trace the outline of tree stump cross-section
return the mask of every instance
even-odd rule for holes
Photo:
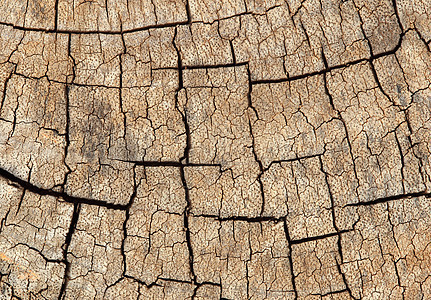
[[[431,2],[423,0],[1,0],[0,5],[0,300],[40,299],[431,299]]]

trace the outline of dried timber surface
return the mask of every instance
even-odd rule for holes
[[[0,13],[0,299],[390,299],[431,299],[431,2],[427,0],[9,0],[1,0]]]

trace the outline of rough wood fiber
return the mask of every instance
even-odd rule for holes
[[[1,0],[0,5],[0,299],[427,299],[431,299],[431,1],[425,0]]]

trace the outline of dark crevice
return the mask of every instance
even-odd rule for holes
[[[233,65],[237,65],[237,62],[235,53],[233,44],[232,40],[229,40],[230,47],[232,55],[232,59]]]
[[[256,179],[259,185],[260,192],[261,198],[262,203],[261,204],[260,216],[262,216],[264,212],[265,206],[265,201],[264,188],[263,183],[261,178],[264,174],[264,170],[263,165],[260,159],[259,159],[255,149],[255,140],[252,127],[251,121],[249,118],[249,129],[252,142],[251,148],[254,158],[258,165],[260,170],[258,175]]]
[[[0,22],[0,25],[12,27],[17,30],[61,34],[101,34],[116,35],[128,33],[132,33],[141,31],[145,31],[153,29],[162,28],[169,28],[184,25],[194,24],[198,23],[211,25],[222,20],[230,19],[247,15],[257,16],[261,16],[266,14],[271,10],[281,6],[282,5],[276,5],[269,8],[263,13],[245,12],[226,17],[220,18],[211,22],[196,21],[192,21],[191,11],[190,8],[189,1],[186,1],[185,9],[186,9],[187,20],[183,21],[175,22],[170,22],[159,24],[155,24],[123,30],[59,30],[57,27],[54,29],[31,27],[16,25],[12,23],[8,22]],[[59,23],[56,20],[55,23]]]
[[[259,119],[259,117],[258,113],[256,109],[253,105],[252,99],[251,94],[252,96],[252,88],[251,72],[249,66],[250,65],[247,65],[247,69],[248,83],[249,84],[248,89],[247,97],[248,103],[248,107],[252,109],[257,119]]]
[[[320,154],[316,154],[305,156],[292,158],[290,159],[278,160],[270,162],[271,163],[267,166],[269,167],[264,168],[264,171],[268,171],[271,167],[274,164],[278,164],[291,162],[300,161],[306,159],[308,159],[322,156],[324,154],[322,153],[318,153]]]
[[[233,62],[234,63],[222,64],[218,64],[210,65],[212,64],[204,65],[198,65],[184,66],[180,67],[184,70],[187,69],[211,69],[228,68],[244,66],[248,66],[248,62],[243,62],[239,63]]]
[[[312,48],[311,45],[310,39],[309,35],[304,26],[301,20],[300,23],[299,23],[302,30],[305,36],[307,44],[310,48]],[[295,15],[291,18],[293,19]],[[323,53],[323,48],[322,51]],[[303,2],[305,2],[304,0]],[[299,12],[299,9],[298,10]]]
[[[431,53],[431,49],[429,43],[430,42],[427,42],[418,29],[415,27],[414,29],[417,34],[419,38],[423,43],[427,49],[429,53],[430,51]]]
[[[259,185],[260,193],[262,202],[261,205],[260,215],[262,216],[264,212],[265,206],[265,200],[264,189],[262,179],[261,179],[265,171],[263,165],[256,152],[256,145],[255,138],[253,134],[253,128],[251,119],[249,116],[249,132],[251,137],[251,141],[252,143],[251,148],[254,158],[258,165],[260,171],[256,179]],[[251,73],[248,65],[247,64],[247,68],[248,82],[249,84],[247,96],[248,102],[248,107],[251,108],[255,115],[258,120],[260,118],[256,109],[253,105],[251,97],[252,92],[251,77]]]
[[[70,86],[66,84],[65,89],[66,111],[66,117],[65,115],[66,120],[65,129],[65,141],[66,143],[64,149],[64,155],[63,162],[66,167],[67,171],[66,171],[62,185],[62,192],[65,192],[65,188],[67,181],[68,177],[72,172],[71,168],[70,167],[66,162],[70,145],[70,101],[69,97],[70,93]]]
[[[70,137],[70,126],[71,122],[70,117],[70,91],[71,87],[70,85],[75,79],[75,73],[76,63],[74,58],[71,53],[71,36],[69,33],[68,40],[68,56],[71,60],[73,65],[72,68],[72,77],[69,83],[66,84],[64,92],[65,102],[66,100],[66,110],[65,117],[66,121],[65,128],[65,142],[66,142],[64,150],[64,157],[63,162],[67,170],[63,181],[62,188],[62,192],[65,192],[65,187],[67,183],[68,177],[72,172],[71,168],[66,162],[70,145],[71,144]]]
[[[274,217],[266,217],[264,216],[254,217],[238,216],[222,217],[215,215],[201,214],[203,215],[193,215],[193,217],[199,218],[197,217],[208,218],[213,218],[218,221],[242,221],[252,223],[268,222],[269,221],[277,223],[281,221],[283,221],[283,217],[278,218]]]
[[[42,196],[51,196],[59,198],[63,198],[67,202],[77,204],[81,204],[94,205],[116,210],[125,210],[127,207],[127,205],[116,204],[107,202],[105,201],[78,197],[69,195],[64,192],[60,192],[49,189],[45,189],[34,185],[27,181],[21,179],[4,169],[0,168],[0,176],[12,182],[17,184],[21,187],[29,191]]]
[[[121,31],[115,30],[89,30],[85,31],[77,30],[62,30],[54,29],[38,28],[21,26],[6,22],[0,22],[0,25],[12,27],[13,29],[25,31],[42,32],[46,33],[61,34],[87,34],[89,35],[94,34],[98,34],[117,35],[131,33],[153,29],[162,28],[168,28],[175,27],[181,25],[186,25],[190,23],[187,21],[180,22],[176,22],[160,24],[155,24]]]
[[[253,86],[254,85],[261,84],[266,84],[277,83],[288,82],[303,79],[314,76],[319,75],[321,75],[330,72],[334,70],[346,68],[350,66],[369,61],[365,58],[361,59],[355,60],[348,63],[332,66],[334,67],[325,68],[321,70],[302,74],[288,77],[289,78],[271,79],[258,80],[252,81]]]
[[[23,14],[24,18],[23,23],[23,27],[27,26],[26,25],[27,16],[29,1],[31,0],[27,0],[26,3],[26,5],[25,10]]]
[[[186,24],[190,24],[192,23],[192,19],[190,7],[189,0],[186,0],[185,3],[186,5],[185,6],[187,18],[187,20]]]
[[[147,288],[151,288],[155,286],[163,287],[162,286],[162,285],[156,282],[149,283],[149,284],[139,279],[129,275],[125,274],[124,273],[123,277],[134,281],[135,282],[146,287]]]
[[[294,273],[293,263],[292,252],[292,243],[289,232],[286,218],[284,218],[283,221],[283,225],[286,241],[287,239],[287,243],[288,251],[289,251],[288,258],[291,276],[291,282],[294,293],[294,298],[295,300],[298,299],[298,294],[296,286],[296,282],[295,279],[296,277]]]
[[[373,62],[372,60],[368,63],[370,64],[370,68],[372,72],[374,80],[377,85],[377,86],[380,91],[388,101],[392,103],[393,105],[399,107],[394,102],[384,90],[382,86],[378,77],[378,75]]]
[[[10,212],[10,210],[7,210],[7,211],[4,217],[1,219],[0,224],[0,234],[2,231],[4,226],[7,226],[6,223],[8,216]]]
[[[374,200],[355,203],[348,204],[343,207],[356,206],[364,206],[377,204],[382,203],[384,203],[397,200],[413,198],[414,197],[421,197],[423,196],[427,198],[431,198],[431,193],[429,193],[425,190],[426,191],[412,193],[408,193],[399,195],[390,196],[388,197],[378,198]]]
[[[191,146],[191,137],[190,128],[187,119],[187,111],[186,107],[183,107],[184,111],[180,108],[179,99],[179,95],[180,91],[184,88],[183,79],[183,66],[182,62],[181,53],[176,43],[177,31],[176,27],[174,35],[172,42],[173,46],[176,51],[177,55],[178,79],[178,87],[175,92],[175,106],[177,110],[181,116],[185,129],[186,139],[186,144],[183,155],[178,162],[183,163],[184,160],[187,165],[189,162],[189,154]]]
[[[126,44],[124,38],[124,34],[120,34],[121,38],[123,51],[122,52],[119,56],[119,72],[120,70],[119,79],[119,98],[120,110],[123,116],[123,138],[125,145],[126,150],[128,153],[126,137],[127,129],[127,118],[123,103],[123,62],[124,64],[123,58],[126,53]],[[122,29],[122,24],[121,27]]]
[[[392,0],[392,4],[394,9],[394,13],[396,17],[397,21],[398,24],[401,30],[401,32],[404,32],[404,29],[401,21],[400,18],[397,5],[396,0]]]
[[[15,215],[18,215],[19,212],[24,198],[25,197],[26,189],[23,189],[19,202],[17,206],[17,209]]]
[[[54,10],[55,10],[54,28],[54,31],[57,31],[58,25],[58,10],[59,0],[55,0]]]
[[[345,275],[344,272],[342,272],[340,263],[336,260],[337,269],[342,278],[343,281],[347,291],[349,295],[352,299],[357,300],[357,298],[353,296],[353,294],[349,286]]]
[[[152,167],[205,167],[215,167],[222,168],[221,164],[198,163],[184,163],[177,161],[132,161],[116,159],[118,161],[129,163],[139,166]]]
[[[325,92],[329,99],[330,104],[332,108],[332,109],[336,110],[334,105],[333,98],[329,91],[327,80],[327,73],[325,73],[324,75],[323,73],[323,78],[324,88]],[[325,69],[329,69],[329,68],[326,57],[324,54],[324,52],[322,48],[321,54],[323,63],[324,63]]]
[[[187,108],[183,107],[184,111],[180,108],[179,99],[178,100],[180,91],[184,88],[183,81],[183,66],[182,62],[181,53],[176,43],[177,33],[177,28],[175,28],[174,36],[172,42],[173,46],[176,51],[177,55],[178,79],[178,87],[175,93],[175,106],[177,110],[181,115],[185,130],[186,138],[186,145],[184,149],[183,156],[179,159],[180,169],[180,174],[181,180],[184,190],[185,196],[186,206],[183,213],[184,215],[184,226],[186,242],[189,254],[189,265],[191,278],[193,283],[197,283],[197,277],[194,270],[194,258],[192,245],[191,240],[191,235],[189,225],[189,218],[191,206],[191,202],[185,174],[185,169],[184,164],[189,164],[189,154],[191,147],[191,137],[190,128],[187,119]]]
[[[133,171],[133,179],[134,183],[133,188],[133,192],[127,205],[125,212],[125,219],[123,223],[123,238],[121,243],[120,250],[123,260],[123,271],[122,275],[123,277],[126,275],[127,271],[127,262],[125,250],[125,243],[127,236],[127,223],[130,217],[130,209],[132,206],[137,195],[137,190],[139,186],[139,184],[137,184],[136,177],[136,169],[134,166]]]
[[[36,252],[48,263],[55,263],[60,264],[64,263],[64,259],[59,260],[57,259],[51,259],[46,257],[40,250],[25,243],[20,242],[9,248],[12,249],[13,249],[19,246],[24,246],[31,250]]]
[[[395,139],[398,149],[400,155],[401,165],[401,170],[400,168],[401,176],[401,181],[403,194],[407,193],[406,192],[405,183],[405,178],[404,173],[405,165],[404,156],[402,150],[401,144],[400,142],[397,134],[395,130],[394,135]]]
[[[342,234],[347,233],[353,231],[353,230],[349,229],[351,230],[341,230],[337,232],[325,234],[323,235],[309,237],[295,240],[291,240],[290,243],[293,245],[300,244],[312,241],[320,240],[325,239],[330,237],[339,236]]]
[[[5,81],[4,86],[3,93],[0,105],[0,116],[1,114],[6,97],[7,91],[7,87],[9,82],[11,78],[14,74],[16,70],[17,65],[14,65],[14,67],[9,74]]]
[[[81,204],[79,203],[75,203],[74,205],[72,219],[70,225],[69,230],[67,233],[63,247],[63,261],[65,265],[65,268],[64,275],[59,295],[58,300],[64,299],[67,286],[70,276],[70,263],[67,258],[68,252],[68,250],[70,246],[73,234],[75,232],[77,223],[78,221],[81,208]]]
[[[172,282],[186,284],[191,284],[192,286],[193,282],[191,281],[183,280],[171,278],[159,277],[156,279],[159,280],[168,282]]]
[[[391,50],[374,55],[369,58],[363,58],[351,61],[343,64],[335,65],[331,67],[325,67],[324,69],[317,71],[302,74],[286,78],[274,79],[256,80],[252,82],[253,85],[262,84],[268,84],[275,83],[288,82],[302,79],[313,76],[320,75],[336,70],[341,69],[347,68],[354,65],[375,60],[379,58],[391,55],[396,53],[401,46],[402,41],[406,33],[412,29],[408,29],[400,34],[400,38],[396,46]]]
[[[26,193],[26,189],[24,188],[21,195],[19,202],[17,206],[17,210],[16,211],[15,216],[18,215],[19,212],[23,201]],[[31,175],[32,171],[32,168],[30,168],[29,173],[27,177],[27,181],[30,182]]]
[[[189,253],[189,259],[190,271],[193,283],[197,283],[197,277],[194,270],[194,257],[192,245],[191,240],[191,235],[189,227],[189,216],[191,207],[191,203],[189,193],[189,191],[186,180],[185,175],[184,167],[181,167],[180,170],[181,180],[184,188],[185,194],[186,203],[187,203],[184,213],[184,225],[186,240],[187,245]]]

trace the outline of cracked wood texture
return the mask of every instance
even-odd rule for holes
[[[431,299],[431,3],[427,0],[4,0],[0,1],[0,299],[409,299]]]

